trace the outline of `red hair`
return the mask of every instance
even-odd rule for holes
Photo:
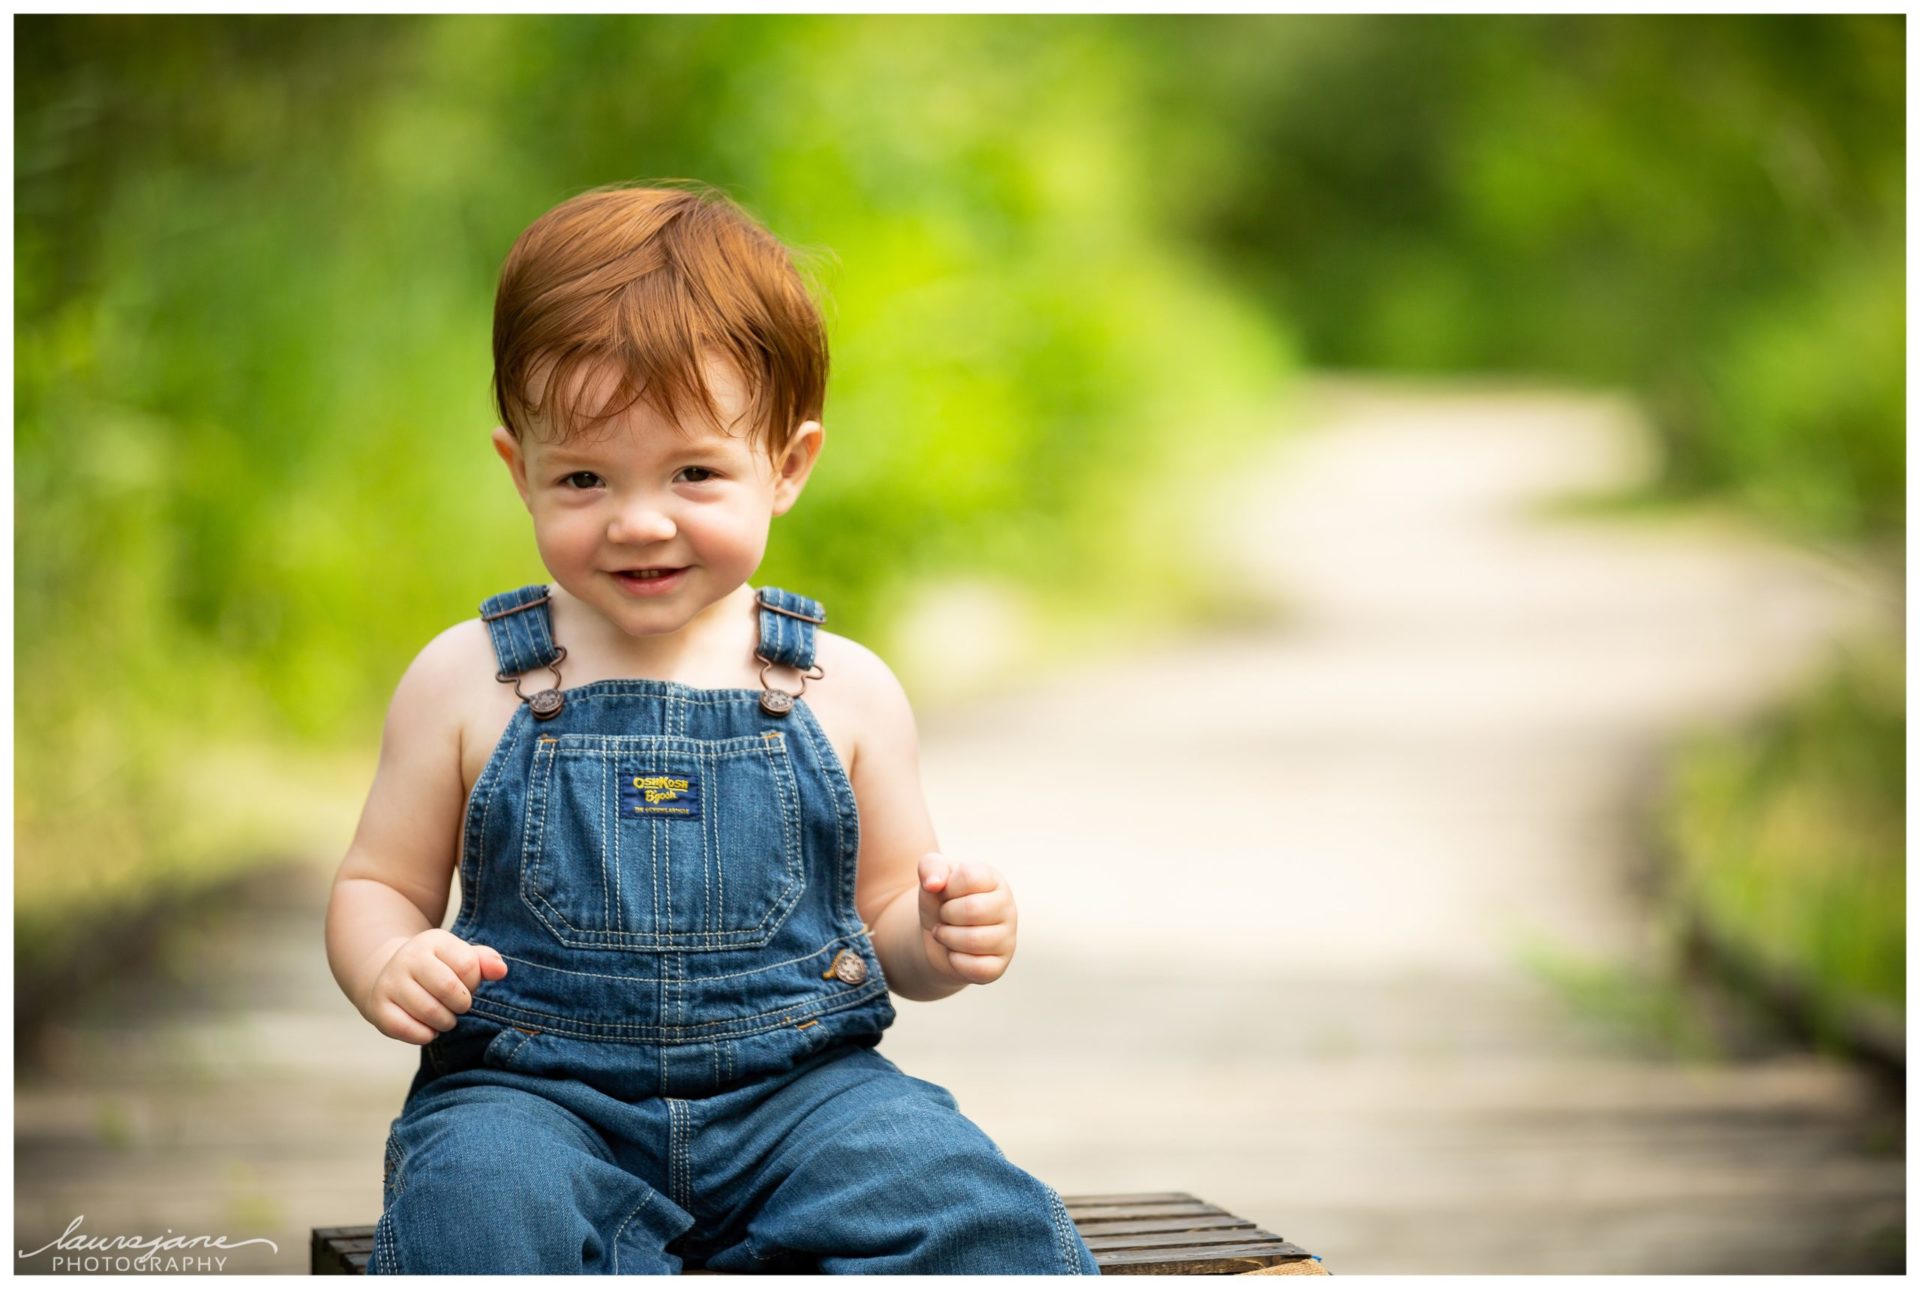
[[[703,358],[727,359],[746,382],[749,438],[763,438],[769,455],[777,459],[798,424],[821,416],[828,363],[824,323],[785,246],[723,193],[704,184],[685,188],[609,185],[584,192],[547,211],[519,236],[502,266],[493,318],[494,402],[503,423],[519,441],[532,432],[558,441],[574,437],[582,421],[597,422],[622,413],[641,397],[668,421],[684,427],[691,410],[729,431],[702,368]],[[579,405],[601,367],[620,376],[605,406],[591,413]]]

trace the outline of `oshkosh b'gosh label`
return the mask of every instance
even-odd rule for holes
[[[701,816],[701,800],[698,774],[689,771],[639,772],[629,770],[622,775],[621,812],[623,818],[654,817],[698,820]]]

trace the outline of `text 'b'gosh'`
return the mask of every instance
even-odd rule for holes
[[[701,819],[701,795],[698,775],[690,772],[674,772],[665,774],[631,773],[622,775],[621,798],[621,817],[662,816],[679,819]]]

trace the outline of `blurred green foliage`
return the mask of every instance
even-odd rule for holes
[[[986,576],[1024,587],[1047,612],[1175,619],[1218,592],[1185,557],[1194,514],[1283,387],[1296,343],[1316,364],[1545,373],[1639,390],[1668,438],[1676,486],[1729,486],[1777,522],[1831,537],[1885,539],[1903,522],[1903,20],[1899,18],[793,17],[118,16],[16,19],[16,898],[54,936],[61,901],[192,877],[272,850],[341,842],[314,749],[371,749],[387,693],[412,652],[490,592],[542,576],[522,511],[487,445],[491,296],[500,259],[526,223],[575,191],[617,180],[694,177],[721,185],[798,249],[824,294],[834,352],[827,455],[757,580],[804,589],[831,605],[837,629],[882,645],[900,599],[944,575]]]
[[[1904,16],[1496,16],[1385,20],[1367,17],[1143,19],[1164,54],[1156,66],[1188,88],[1181,111],[1211,124],[1217,138],[1202,167],[1174,165],[1182,226],[1235,264],[1299,331],[1306,356],[1317,365],[1543,373],[1638,391],[1666,439],[1670,490],[1726,490],[1777,527],[1815,538],[1875,541],[1893,554],[1904,525],[1905,183]]]
[[[1816,1024],[1833,1026],[1849,1005],[1868,999],[1898,1017],[1904,1008],[1906,968],[1904,660],[1896,642],[1870,641],[1852,649],[1821,684],[1739,736],[1697,737],[1680,753],[1662,829],[1678,858],[1677,897],[1684,908],[1702,919],[1745,960],[1787,975],[1814,996]]]

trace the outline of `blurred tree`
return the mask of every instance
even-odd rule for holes
[[[1670,486],[1730,489],[1770,521],[1823,537],[1893,539],[1904,527],[1904,19],[1899,16],[1505,16],[1137,19],[1188,138],[1231,139],[1227,144],[1175,148],[1165,161],[1177,222],[1258,286],[1298,331],[1309,362],[1336,366],[1546,373],[1639,389],[1668,439]]]

